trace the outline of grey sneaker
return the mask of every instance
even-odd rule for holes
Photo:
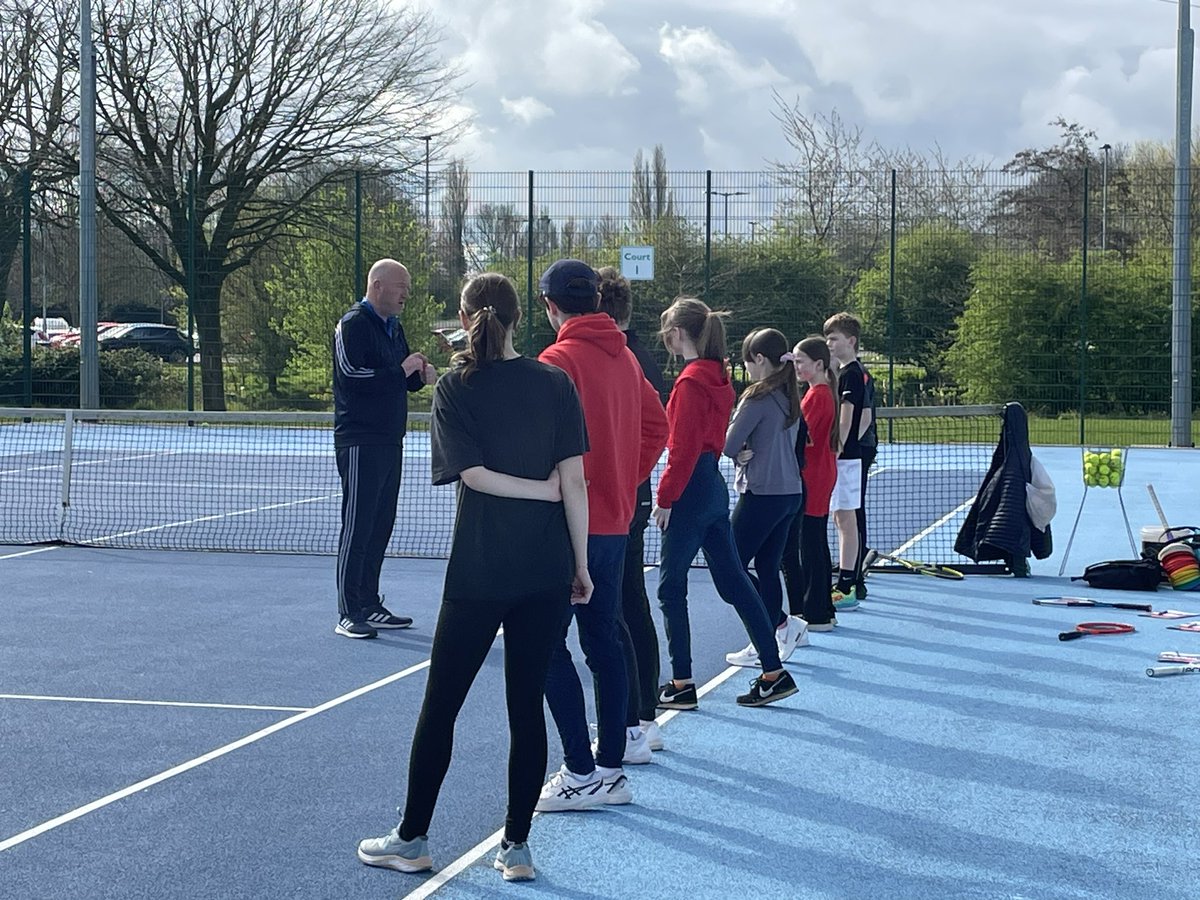
[[[427,836],[420,836],[408,841],[401,839],[398,826],[383,837],[366,839],[360,842],[357,849],[357,856],[364,864],[388,868],[407,873],[416,873],[432,869],[432,860],[429,854]]]
[[[505,881],[534,881],[535,875],[531,854],[527,842],[513,843],[502,840],[494,862],[494,868],[500,871]]]

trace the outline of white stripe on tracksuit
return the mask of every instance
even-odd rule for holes
[[[343,533],[337,565],[337,580],[339,613],[343,616],[348,616],[348,609],[345,596],[346,570],[351,548],[353,544],[354,530],[356,525],[359,488],[359,461],[360,447],[352,446],[348,448],[349,462],[346,489],[348,493],[346,511],[343,522]]]
[[[344,347],[342,324],[340,320],[335,329],[334,345],[336,362],[339,369],[345,377],[356,378],[368,378],[376,376],[375,370],[371,368],[352,366],[349,360]]]

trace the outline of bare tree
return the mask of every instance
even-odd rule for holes
[[[441,200],[440,230],[438,236],[439,264],[451,287],[457,285],[467,270],[465,247],[465,236],[470,197],[470,175],[463,160],[455,159],[448,164],[446,171],[446,188]]]
[[[203,401],[205,409],[224,409],[220,301],[223,282],[272,242],[323,214],[311,201],[352,167],[412,168],[422,156],[415,135],[437,135],[455,90],[456,73],[443,66],[436,51],[441,36],[426,14],[376,0],[181,0],[168,4],[155,0],[127,0],[101,7],[97,21],[100,210],[179,286],[193,285],[192,301],[200,340]],[[146,225],[169,235],[170,251],[147,236]],[[189,230],[189,181],[193,182],[194,228]]]
[[[26,176],[35,192],[41,193],[49,186],[71,177],[71,167],[56,150],[61,142],[77,87],[72,69],[71,5],[53,0],[0,0],[0,311],[5,305],[9,277],[21,236]],[[37,217],[45,222],[44,212]]]
[[[664,148],[660,144],[655,146],[652,165],[644,159],[641,148],[636,152],[632,172],[633,179],[630,201],[630,214],[634,227],[645,234],[657,221],[674,217],[674,199],[669,187],[669,177]]]

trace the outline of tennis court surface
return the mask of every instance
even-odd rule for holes
[[[1057,554],[1035,564],[1032,579],[979,575],[958,583],[883,572],[870,576],[868,600],[790,660],[801,694],[772,708],[740,709],[733,700],[752,673],[726,668],[723,654],[746,643],[733,612],[716,598],[702,569],[693,570],[692,608],[697,677],[705,686],[700,711],[663,716],[667,748],[649,766],[631,767],[633,805],[536,818],[531,839],[539,879],[531,885],[505,885],[489,865],[504,811],[506,726],[500,680],[501,635],[459,719],[455,759],[430,833],[435,873],[413,877],[362,866],[353,855],[356,842],[392,828],[403,793],[408,747],[421,698],[444,564],[436,559],[388,558],[383,574],[389,605],[416,619],[416,628],[360,643],[334,637],[333,560],[328,556],[113,549],[106,546],[0,546],[0,897],[489,897],[512,893],[552,897],[808,897],[1149,898],[1196,888],[1193,832],[1200,787],[1193,770],[1200,742],[1193,718],[1200,678],[1146,678],[1160,650],[1200,651],[1200,637],[1124,611],[1033,606],[1034,595],[1082,594],[1200,612],[1200,597],[1164,589],[1155,595],[1099,592],[1054,576],[1081,493],[1078,449],[1036,449],[1058,485]],[[1200,505],[1195,452],[1134,449],[1128,459],[1125,498],[1135,529],[1156,520],[1142,484],[1153,481],[1174,524]],[[1067,570],[1129,553],[1114,491],[1092,491]],[[1057,633],[1094,618],[1134,623],[1135,634],[1060,643]],[[108,481],[101,464],[88,479]]]

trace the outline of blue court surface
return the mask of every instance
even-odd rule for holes
[[[378,898],[535,896],[554,898],[1148,898],[1185,895],[1200,887],[1196,856],[1199,677],[1147,678],[1160,650],[1200,651],[1200,634],[1167,629],[1168,622],[1119,610],[1033,606],[1033,596],[1071,594],[1200,612],[1200,595],[1162,589],[1155,595],[1097,591],[1056,575],[1082,493],[1079,449],[1034,449],[1057,481],[1056,555],[1033,564],[1033,577],[971,576],[960,583],[885,572],[870,576],[868,599],[787,663],[802,691],[768,709],[741,709],[733,701],[753,673],[725,666],[724,654],[747,643],[735,614],[716,597],[704,569],[693,570],[692,618],[701,710],[662,716],[667,748],[648,766],[631,767],[633,805],[536,817],[530,841],[539,878],[529,885],[506,885],[490,865],[504,815],[506,732],[499,638],[462,713],[451,767],[430,835],[435,873],[413,876],[362,866],[354,856],[357,840],[390,830],[403,795],[409,744],[421,701],[444,564],[438,560],[388,559],[383,576],[389,606],[416,619],[415,628],[360,642],[335,637],[334,560],[326,556],[121,550],[98,547],[0,546],[0,898]],[[1200,458],[1195,451],[1134,449],[1129,452],[1124,497],[1134,531],[1158,521],[1143,485],[1154,482],[1172,524],[1193,524],[1200,504]],[[1116,490],[1091,490],[1066,572],[1077,575],[1090,561],[1131,556]],[[1094,619],[1132,623],[1136,634],[1059,642],[1057,633]],[[561,750],[550,725],[551,769]]]

